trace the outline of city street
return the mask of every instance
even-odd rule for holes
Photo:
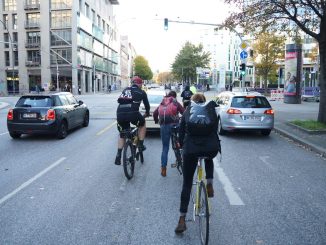
[[[173,232],[179,217],[179,208],[182,179],[177,170],[168,168],[166,178],[161,177],[160,172],[161,143],[159,134],[149,134],[144,142],[148,149],[144,152],[145,164],[136,163],[134,178],[128,181],[124,175],[122,166],[114,165],[118,135],[115,118],[117,93],[110,94],[94,94],[75,96],[87,104],[90,110],[90,122],[87,128],[82,127],[72,131],[65,139],[59,140],[51,136],[25,136],[14,141],[7,132],[6,119],[8,108],[0,109],[0,244],[154,244],[200,244],[197,224],[188,221],[186,232],[180,237]],[[301,245],[326,245],[326,161],[314,153],[303,148],[274,132],[267,138],[258,133],[244,133],[221,135],[222,155],[214,159],[215,165],[214,179],[215,197],[211,199],[210,244],[236,245],[257,244],[282,245],[286,244]],[[13,106],[19,97],[0,98]],[[175,160],[171,149],[169,155],[169,164]]]

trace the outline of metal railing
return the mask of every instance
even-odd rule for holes
[[[30,59],[26,60],[25,64],[27,68],[28,67],[33,67],[40,66],[41,64],[41,59],[39,58],[32,58],[34,59]]]
[[[25,48],[39,48],[41,46],[41,42],[39,41],[35,41],[27,40],[25,43]]]
[[[36,21],[26,21],[25,24],[25,28],[28,29],[40,28],[40,22]]]
[[[26,2],[24,6],[24,9],[27,10],[40,10],[40,4],[38,3],[39,4],[35,3],[30,3]]]

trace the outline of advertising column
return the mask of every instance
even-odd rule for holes
[[[286,44],[285,59],[285,73],[284,96],[284,103],[293,104],[301,104],[301,92],[302,66],[303,61],[302,54],[302,44]]]

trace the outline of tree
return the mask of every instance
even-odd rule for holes
[[[164,84],[172,82],[174,79],[172,72],[162,72],[158,74],[158,81],[160,84]]]
[[[172,71],[175,77],[176,78],[189,83],[196,80],[196,67],[207,67],[210,61],[210,52],[203,52],[203,46],[200,44],[197,46],[188,42],[186,42],[180,51],[177,55],[173,64],[172,65]]]
[[[231,13],[231,15],[227,18],[223,24],[224,25],[231,28],[242,27],[246,32],[253,33],[265,32],[266,30],[275,31],[282,31],[288,33],[294,33],[298,28],[315,39],[316,39],[319,45],[320,61],[320,74],[319,78],[320,92],[320,100],[318,118],[318,122],[326,123],[326,16],[326,0],[272,0],[268,1],[264,0],[225,0],[226,3],[235,4],[234,8],[241,11]]]
[[[144,80],[148,80],[152,79],[153,75],[153,74],[148,64],[148,61],[142,56],[136,56],[134,60],[134,67],[135,75],[140,77]]]
[[[270,74],[275,72],[278,66],[276,62],[283,58],[284,58],[284,49],[285,37],[281,36],[277,36],[272,33],[265,32],[258,35],[253,44],[255,65],[257,73],[257,75],[263,76],[264,82],[265,94],[267,94],[267,81]]]

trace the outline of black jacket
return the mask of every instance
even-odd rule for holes
[[[142,90],[136,85],[132,85],[131,87],[128,87],[124,89],[118,99],[118,101],[119,105],[117,110],[117,114],[124,113],[139,112],[139,108],[142,101],[143,101],[145,107],[146,113],[148,115],[150,111],[150,107],[148,99],[146,92]]]
[[[191,106],[192,105],[188,106],[181,119],[180,127],[179,132],[180,141],[182,145],[183,149],[183,154],[187,155],[202,156],[206,156],[212,158],[216,156],[218,152],[222,152],[221,151],[220,141],[217,133],[218,121],[217,116],[215,110],[216,104],[214,101],[210,101],[207,105],[210,109],[211,114],[211,118],[214,122],[214,129],[210,135],[206,136],[194,136],[189,134],[187,127],[187,122],[189,121]]]

